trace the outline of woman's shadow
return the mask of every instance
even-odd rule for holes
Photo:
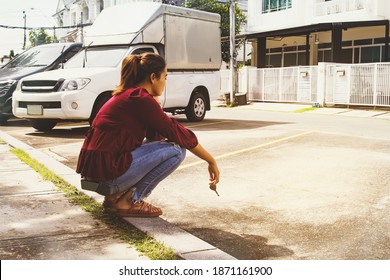
[[[240,260],[253,260],[276,259],[290,259],[294,255],[293,251],[285,247],[281,246],[267,244],[268,240],[267,238],[260,236],[247,234],[239,235],[229,232],[216,229],[204,228],[192,228],[190,229],[185,229],[201,239],[206,241],[216,247]]]

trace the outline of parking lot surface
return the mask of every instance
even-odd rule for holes
[[[282,111],[262,110],[248,105],[235,108],[213,108],[202,123],[190,123],[178,115],[178,120],[196,133],[201,144],[217,158],[221,173],[221,181],[218,187],[219,197],[208,188],[208,166],[190,153],[179,169],[159,185],[148,200],[164,210],[162,218],[239,259],[390,259],[390,134],[390,123],[388,119],[375,117],[387,113],[361,117],[337,113],[328,114],[321,109],[304,113],[295,113],[290,110]],[[8,126],[0,128],[14,137],[48,154],[57,160],[74,169],[82,142],[88,126],[80,123],[62,124],[50,132],[40,133],[29,127],[25,121],[13,119]]]

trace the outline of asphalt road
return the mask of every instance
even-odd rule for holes
[[[390,259],[390,156],[390,121],[386,119],[355,117],[339,115],[325,115],[314,112],[299,113],[260,111],[243,106],[236,108],[213,108],[202,123],[189,123],[182,117],[177,117],[182,123],[196,133],[202,145],[217,158],[221,173],[221,181],[218,187],[219,197],[208,188],[208,178],[207,165],[189,153],[180,168],[158,186],[148,200],[162,208],[164,212],[163,218],[239,259]],[[22,120],[13,120],[1,130],[54,157],[71,168],[75,168],[79,150],[88,127],[85,123],[62,124],[46,134],[37,132]]]

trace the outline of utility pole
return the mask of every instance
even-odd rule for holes
[[[235,58],[236,60],[235,49],[235,0],[230,0],[230,82],[231,80],[230,89],[230,102],[232,106],[234,104],[234,100],[236,87],[236,65]]]
[[[27,12],[23,11],[24,27],[24,37],[23,50],[27,49],[26,48],[26,13]]]
[[[84,44],[84,37],[83,22],[83,12],[81,12],[81,43]]]

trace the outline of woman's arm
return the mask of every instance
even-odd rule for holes
[[[209,166],[208,168],[210,176],[210,185],[216,185],[219,181],[220,177],[220,173],[215,159],[199,144],[194,148],[189,151],[191,152],[198,157],[208,162]]]

